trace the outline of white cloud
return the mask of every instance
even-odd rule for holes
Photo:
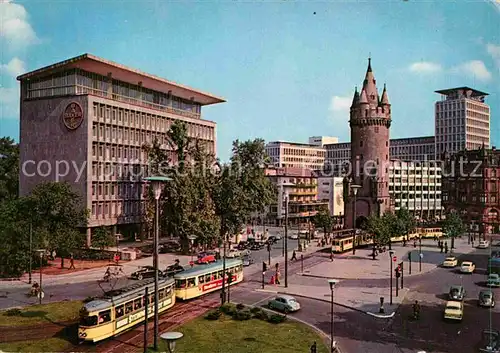
[[[9,88],[0,87],[0,119],[7,119],[11,118],[16,119],[19,117],[19,87]]]
[[[10,0],[0,0],[0,36],[7,42],[7,46],[12,50],[19,50],[31,44],[37,43],[38,39],[36,34],[28,20],[28,15],[26,9],[22,5],[14,3]]]
[[[348,140],[350,135],[349,122],[350,108],[352,101],[352,96],[333,96],[330,101],[329,108],[329,116],[330,122],[332,122],[334,126],[334,132],[332,136],[337,136],[341,140]]]
[[[416,63],[412,63],[409,67],[410,72],[421,73],[433,73],[441,71],[442,69],[441,65],[437,64],[438,63],[426,62],[414,62]]]
[[[496,63],[497,66],[500,72],[500,45],[495,45],[491,43],[488,43],[486,47],[489,54]]]
[[[479,60],[473,60],[464,63],[451,70],[459,74],[464,74],[472,76],[476,79],[484,82],[488,81],[492,78],[492,74],[488,70],[485,65],[483,61]]]
[[[330,106],[330,110],[333,112],[348,113],[352,102],[352,97],[333,96],[331,102]]]
[[[12,58],[7,64],[0,64],[0,73],[5,73],[13,77],[17,77],[21,74],[26,72],[25,64],[23,61],[16,57]]]

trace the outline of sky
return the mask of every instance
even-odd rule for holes
[[[392,109],[391,138],[434,135],[434,102],[440,98],[434,90],[463,86],[467,86],[490,93],[492,145],[500,145],[500,0],[483,1],[451,0],[419,1],[415,0],[357,1],[128,1],[0,0],[0,135],[19,139],[19,88],[15,76],[86,52],[223,97],[227,102],[202,108],[202,118],[217,122],[217,152],[222,161],[229,158],[233,139],[247,140],[259,137],[267,141],[280,140],[306,142],[309,136],[338,136],[341,141],[349,141],[349,109],[355,86],[361,86],[369,55],[380,92],[386,82]]]

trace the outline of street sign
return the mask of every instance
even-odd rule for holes
[[[394,261],[392,262],[397,262],[397,257],[395,256],[393,256],[392,260]]]

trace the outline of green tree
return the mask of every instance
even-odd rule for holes
[[[14,142],[14,140],[8,137],[2,137],[0,140],[0,202],[14,199],[18,197],[18,190],[19,186],[18,182],[19,178],[19,145]]]
[[[115,244],[116,241],[113,236],[109,229],[101,226],[93,229],[92,238],[92,247],[98,248],[98,249],[102,250]]]
[[[446,214],[445,221],[444,219],[442,230],[446,237],[451,237],[451,249],[454,249],[454,241],[457,236],[461,236],[466,230],[466,228],[462,220],[457,212],[450,212]]]
[[[50,251],[55,250],[61,258],[61,267],[64,267],[64,258],[70,254],[72,249],[82,246],[84,243],[85,236],[78,227],[85,227],[88,219],[88,211],[82,207],[81,197],[73,191],[68,183],[58,182],[39,183],[33,190],[30,195],[25,198],[24,202],[23,215],[26,219],[30,219],[33,227],[33,234],[35,234],[40,246]]]
[[[410,213],[408,209],[404,208],[401,208],[397,210],[395,214],[398,220],[398,234],[400,234],[406,237],[406,241],[408,241],[408,235],[414,230],[416,226],[416,222],[414,216]]]
[[[331,234],[330,233],[334,224],[334,220],[327,209],[321,209],[313,218],[313,222],[315,226],[315,227],[324,229],[323,230],[325,235]]]

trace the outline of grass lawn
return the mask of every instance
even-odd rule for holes
[[[50,338],[48,339],[39,340],[33,341],[26,341],[7,343],[0,343],[0,351],[7,352],[61,352],[71,347],[71,343],[63,339],[59,338]]]
[[[177,342],[175,353],[207,352],[214,353],[296,353],[309,352],[313,341],[317,342],[317,353],[328,353],[329,351],[322,338],[313,330],[307,326],[291,320],[278,324],[273,324],[257,319],[253,319],[246,321],[236,321],[227,316],[222,316],[219,320],[213,321],[207,320],[202,317],[194,320],[176,330],[183,333],[184,337]],[[169,351],[164,343],[160,341],[160,351]]]
[[[21,313],[14,316],[10,316],[6,315],[6,311],[0,311],[0,328],[3,326],[25,326],[41,324],[49,322],[61,322],[77,320],[79,316],[79,311],[82,306],[82,301],[64,301],[54,303],[30,306],[20,309]]]

